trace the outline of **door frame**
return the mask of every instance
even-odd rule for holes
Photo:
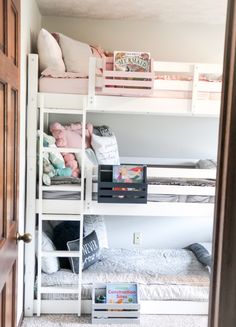
[[[225,41],[223,79],[222,100],[221,107],[219,137],[218,152],[218,167],[214,224],[213,239],[213,266],[210,295],[209,318],[209,327],[228,327],[235,326],[236,322],[236,262],[235,258],[236,250],[236,0],[228,0]]]

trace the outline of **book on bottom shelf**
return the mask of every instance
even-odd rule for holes
[[[127,303],[131,304],[133,303],[137,303],[137,284],[127,283],[108,283],[106,287],[106,302],[109,304],[123,304]]]

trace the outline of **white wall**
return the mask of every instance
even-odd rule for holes
[[[101,45],[104,49],[112,51],[114,50],[149,51],[154,59],[164,61],[207,62],[222,63],[224,36],[224,25],[186,24],[174,24],[143,21],[111,21],[84,19],[69,18],[44,16],[42,22],[43,27],[51,31],[56,31],[60,32],[87,43],[95,45]]]
[[[21,3],[21,91],[20,98],[21,96],[20,105],[20,175],[19,198],[19,227],[18,229],[20,233],[24,233],[25,207],[25,178],[26,156],[26,146],[25,142],[26,134],[26,99],[27,91],[26,87],[27,79],[27,54],[35,50],[35,43],[38,32],[41,26],[41,15],[39,11],[35,0],[22,0]],[[20,242],[19,245],[18,280],[18,303],[17,322],[19,322],[20,316],[22,312],[23,308],[23,261],[24,251],[22,242]]]

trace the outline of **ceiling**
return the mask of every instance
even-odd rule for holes
[[[100,19],[115,19],[138,20],[152,20],[171,23],[192,23],[215,24],[225,24],[226,8],[227,0],[37,0],[42,15],[49,16],[61,16],[87,18]]]

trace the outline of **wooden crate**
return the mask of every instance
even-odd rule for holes
[[[147,172],[146,166],[143,166],[143,174],[144,174],[142,183],[116,183],[112,181],[113,167],[112,165],[99,165],[98,170],[98,203],[147,203],[147,178],[146,176]]]
[[[154,87],[154,77],[153,60],[150,61],[150,72],[137,72],[115,71],[113,69],[113,57],[108,57],[103,59],[102,87],[102,92],[105,94],[112,95],[135,96],[148,96],[152,95]]]
[[[97,296],[106,294],[106,284],[95,284],[93,288],[92,297],[92,323],[95,324],[140,324],[140,310],[139,293],[138,284],[136,284],[137,290],[137,303],[114,304],[102,303],[96,303]]]

